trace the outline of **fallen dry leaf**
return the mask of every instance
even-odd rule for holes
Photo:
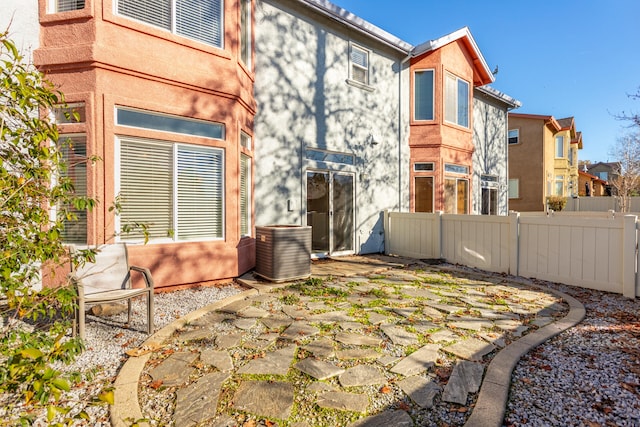
[[[157,390],[162,386],[163,382],[162,380],[155,380],[148,385],[155,390]]]
[[[386,394],[390,393],[392,391],[390,387],[386,386],[383,386],[380,390],[381,393]]]

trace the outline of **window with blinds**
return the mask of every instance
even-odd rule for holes
[[[451,74],[447,74],[445,81],[445,120],[452,123],[465,127],[469,127],[469,83]]]
[[[179,35],[194,39],[210,45],[223,48],[223,0],[117,0],[117,13],[139,21],[165,29]]]
[[[120,199],[121,207],[120,216],[121,240],[141,240],[144,236],[141,229],[135,225],[145,224],[150,240],[167,239],[177,241],[219,238],[224,236],[223,218],[224,196],[223,169],[224,155],[221,149],[189,145],[130,139],[121,139],[120,144]]]
[[[251,67],[251,0],[241,0],[240,21],[241,30],[240,34],[241,38],[240,43],[240,58],[247,67]]]
[[[70,180],[73,185],[75,196],[82,197],[87,197],[87,165],[86,138],[83,134],[74,136],[63,136],[59,142],[59,146],[66,169],[62,170],[60,174],[61,176]],[[67,205],[62,208],[77,219],[66,218],[63,222],[64,228],[62,232],[62,240],[66,243],[83,244],[87,244],[87,210],[77,210],[72,206]]]
[[[85,5],[85,0],[55,0],[55,11],[60,12],[84,9]]]
[[[351,45],[350,52],[351,74],[350,78],[355,81],[367,85],[369,82],[369,67],[368,52],[365,50],[354,45]]]
[[[421,70],[414,73],[414,120],[434,120],[434,70]]]
[[[249,156],[241,154],[240,165],[240,208],[241,236],[250,236],[251,216],[250,191],[251,175],[251,160]]]

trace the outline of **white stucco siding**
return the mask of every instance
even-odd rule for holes
[[[256,61],[255,95],[258,108],[254,128],[256,159],[256,186],[255,190],[256,224],[279,223],[304,224],[306,220],[306,189],[305,178],[307,170],[328,170],[354,173],[356,190],[356,253],[381,252],[383,239],[381,213],[385,209],[406,210],[408,203],[408,115],[400,109],[401,102],[409,103],[400,97],[408,93],[408,70],[400,72],[403,55],[310,11],[298,2],[286,0],[257,0],[255,37]],[[370,72],[369,88],[349,84],[349,43],[355,43],[369,52]],[[311,161],[305,157],[305,148],[314,148],[355,155],[353,164]],[[404,85],[401,94],[400,81],[401,77]]]
[[[14,41],[17,47],[24,56],[30,61],[32,52],[39,47],[39,33],[38,4],[38,0],[2,0],[0,16],[0,33],[8,29],[9,31],[9,38]]]
[[[496,185],[498,193],[498,202],[497,211],[498,215],[507,215],[508,210],[507,131],[507,110],[505,106],[475,91],[474,95],[473,130],[474,149],[473,168],[472,214],[480,214],[482,205],[482,182],[481,178],[483,174],[495,176],[499,179]]]

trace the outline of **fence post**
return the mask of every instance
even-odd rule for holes
[[[443,211],[436,211],[435,226],[434,234],[435,234],[434,238],[434,242],[435,246],[434,251],[438,258],[441,259],[443,258]]]
[[[389,211],[385,209],[383,213],[383,220],[384,242],[384,251],[385,255],[389,255],[390,251],[390,220]]]
[[[630,298],[636,298],[636,263],[637,257],[636,253],[637,247],[637,216],[633,215],[625,215],[623,222],[622,274],[622,280],[623,296]]]
[[[509,214],[509,239],[508,243],[509,257],[509,273],[518,277],[519,273],[519,226],[519,221],[520,213],[512,211]]]

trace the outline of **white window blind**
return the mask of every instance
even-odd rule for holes
[[[171,30],[171,0],[118,0],[117,9],[118,13],[125,16],[153,25],[169,30]]]
[[[197,239],[220,238],[224,236],[223,217],[224,199],[223,164],[224,160],[223,149],[149,141],[122,139],[120,146],[120,196],[122,209],[120,213],[121,229],[138,224],[144,224],[148,227],[149,239],[193,240]],[[141,230],[136,229],[131,232],[121,234],[121,240],[139,240],[144,237]]]
[[[123,140],[121,144],[120,199],[122,206],[120,214],[121,229],[137,224],[144,224],[148,225],[149,239],[165,238],[170,235],[173,228],[172,188],[173,152],[172,145],[128,140]],[[129,233],[122,233],[121,240],[138,240],[144,237],[140,229],[136,229]]]
[[[222,47],[223,41],[223,0],[117,0],[117,13],[173,32],[217,47]]]
[[[87,196],[87,167],[86,144],[86,138],[83,134],[82,136],[61,137],[60,150],[67,169],[61,172],[61,176],[69,179],[73,185],[75,196]],[[62,232],[62,240],[67,243],[83,244],[87,243],[87,210],[77,210],[70,206],[64,207],[70,212],[76,215],[77,220],[63,220],[64,228]]]
[[[240,204],[241,226],[241,235],[244,236],[250,235],[251,213],[250,206],[250,188],[251,166],[251,161],[249,157],[243,154],[242,153],[240,167],[241,171],[240,178]]]
[[[56,0],[56,12],[60,12],[84,9],[85,4],[85,0]]]
[[[469,127],[469,83],[452,75],[448,74],[447,73],[445,81],[445,120],[465,127]]]
[[[206,238],[218,238],[223,236],[223,209],[222,202],[223,198],[222,151],[203,147],[180,145],[178,149],[177,174],[177,199],[178,213],[176,235],[177,240],[186,240]]]
[[[368,52],[362,49],[355,46],[351,46],[350,58],[351,64],[351,79],[360,83],[364,84],[368,84],[368,73],[369,69],[368,56]]]

